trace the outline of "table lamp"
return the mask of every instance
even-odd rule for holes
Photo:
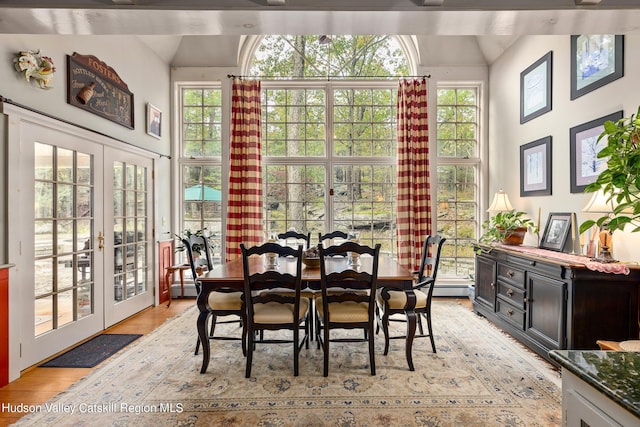
[[[495,193],[493,200],[491,204],[487,210],[487,212],[491,213],[496,212],[504,212],[514,210],[510,202],[507,194],[501,189]]]
[[[596,191],[582,210],[582,211],[587,213],[610,214],[614,211],[614,203],[610,196],[604,193],[602,189]],[[607,230],[601,230],[599,235],[600,245],[600,251],[597,257],[592,259],[595,261],[605,263],[611,263],[618,262],[611,255],[610,250],[612,243],[612,234]]]

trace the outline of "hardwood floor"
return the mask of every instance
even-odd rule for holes
[[[70,386],[91,372],[94,368],[41,368],[36,366],[29,368],[22,372],[21,377],[0,389],[0,405],[31,405],[42,404],[60,392],[64,391]],[[151,307],[135,315],[104,331],[104,333],[129,333],[148,334],[161,325],[168,319],[176,316],[195,304],[195,299],[174,299],[168,308],[165,303],[155,307]],[[0,410],[0,426],[8,426],[27,414],[13,412],[5,410]]]

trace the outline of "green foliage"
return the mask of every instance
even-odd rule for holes
[[[612,232],[616,230],[623,230],[628,224],[633,226],[632,232],[640,232],[640,106],[637,113],[629,118],[624,118],[615,122],[609,121],[605,122],[603,131],[597,140],[606,139],[606,144],[598,154],[598,158],[607,158],[607,168],[601,172],[596,181],[585,188],[585,192],[594,192],[601,189],[609,197],[609,201],[613,206],[613,214],[603,216],[595,220],[587,220],[580,225],[580,233],[584,232],[595,224],[599,227],[604,227]]]
[[[537,226],[535,224],[531,219],[525,217],[526,213],[521,211],[510,210],[512,211],[500,212],[485,221],[482,226],[484,232],[478,241],[481,243],[492,243],[502,241],[504,240],[506,236],[517,228],[526,227],[534,233],[538,232]]]
[[[182,240],[183,238],[190,241],[192,237],[199,237],[206,238],[203,233],[206,228],[192,232],[189,229],[185,229],[182,233],[182,235],[174,234],[174,238],[179,241],[179,245],[175,247],[175,252],[182,252],[186,250],[186,247],[183,245]],[[191,242],[192,253],[202,253],[205,249],[204,245],[196,242]]]

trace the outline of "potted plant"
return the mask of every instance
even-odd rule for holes
[[[188,229],[185,229],[182,233],[182,235],[176,234],[173,236],[178,240],[179,244],[175,247],[175,252],[182,252],[186,250],[186,248],[183,243],[182,239],[188,240],[191,244],[191,250],[194,258],[199,258],[201,254],[205,250],[204,243],[202,243],[202,239],[206,238],[203,233],[206,228],[192,232]]]
[[[640,232],[640,106],[637,113],[629,118],[622,118],[616,122],[608,121],[604,123],[604,129],[597,141],[605,139],[607,144],[598,152],[597,158],[608,158],[606,169],[601,172],[595,181],[585,188],[585,192],[594,192],[600,190],[609,197],[608,201],[612,206],[612,213],[604,215],[596,220],[587,220],[580,225],[580,233],[585,232],[595,224],[612,232],[616,230],[623,230],[628,224],[633,226],[631,232]]]
[[[526,234],[530,228],[534,234],[538,232],[537,228],[532,219],[526,217],[526,212],[511,210],[509,211],[499,212],[485,221],[482,225],[484,233],[479,240],[480,243],[491,244],[497,242],[510,245],[521,245]]]

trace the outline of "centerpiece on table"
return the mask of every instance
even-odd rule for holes
[[[309,268],[319,268],[320,264],[319,250],[318,246],[313,246],[303,252],[302,262]]]

